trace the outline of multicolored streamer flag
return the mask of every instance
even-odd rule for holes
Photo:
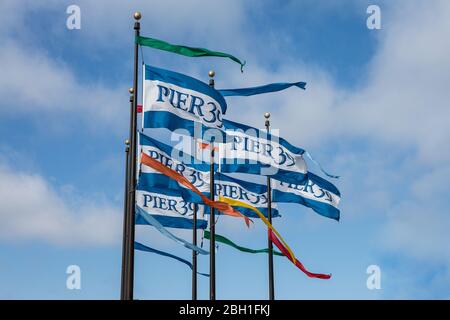
[[[242,202],[241,201],[228,198],[220,197],[219,200],[227,203],[232,206],[237,206],[247,208],[252,210],[259,216],[266,226],[276,234],[281,240],[281,241],[287,249],[292,259],[296,259],[292,251],[284,240],[278,232],[266,218],[262,214],[258,209],[246,203]]]
[[[242,252],[255,254],[262,253],[269,253],[269,249],[268,248],[260,249],[252,249],[237,245],[234,242],[227,238],[223,236],[216,233],[215,234],[215,241],[224,244],[228,245]],[[211,235],[209,231],[205,229],[204,234],[204,238],[206,239],[210,239]],[[284,254],[280,252],[276,251],[273,251],[273,254],[279,256],[284,256]]]
[[[204,204],[214,208],[226,215],[243,218],[247,226],[253,221],[235,209],[226,202],[218,201],[213,201],[205,196],[186,178],[173,170],[147,155],[144,152],[141,156],[141,164],[148,166],[171,178],[175,180],[180,184],[188,188],[202,199]]]
[[[187,229],[192,229],[193,227],[194,203],[186,202],[177,192],[167,189],[152,188],[148,191],[138,189],[136,192],[136,202],[138,206],[156,219],[161,225],[165,227]],[[197,229],[206,229],[207,225],[207,220],[203,218],[205,211],[205,207],[202,205],[197,205]],[[137,225],[144,225],[149,223],[138,214],[135,221]]]
[[[159,250],[147,246],[135,241],[134,246],[135,250],[136,250],[158,254],[162,256],[168,257],[176,260],[185,264],[192,270],[193,268],[192,263],[184,259],[172,254]],[[209,274],[198,272],[196,272],[200,275],[207,277],[209,277]]]
[[[180,129],[184,129],[185,133],[194,136],[197,131],[202,131],[210,129],[217,129],[219,130],[223,128],[222,119],[223,114],[225,114],[227,107],[225,100],[221,94],[207,84],[201,81],[183,74],[146,65],[144,65],[143,84],[143,119],[142,128],[166,128],[172,131]]]
[[[185,240],[176,236],[169,231],[160,224],[152,215],[147,213],[143,209],[138,206],[136,206],[136,216],[139,216],[143,218],[147,223],[148,224],[154,226],[161,234],[178,243],[189,249],[197,252],[200,254],[206,255],[210,253],[209,252],[197,246],[196,246]]]
[[[195,163],[195,159],[186,154],[180,155],[180,151],[174,148],[156,140],[140,132],[139,139],[142,152],[174,170],[183,176],[207,197],[210,197],[210,180],[209,165],[203,162],[199,162]],[[216,172],[215,177],[215,196],[221,195],[232,198],[241,200],[259,208],[264,215],[268,217],[267,206],[267,186],[255,183],[244,181],[230,177]],[[203,200],[189,189],[180,185],[174,180],[160,173],[151,167],[143,166],[140,171],[138,189],[151,191],[155,188],[177,192],[185,201],[195,203],[203,203]],[[249,217],[253,217],[258,218],[252,210],[244,208],[240,212]],[[272,210],[272,217],[278,217],[279,213],[275,204]]]
[[[317,213],[323,216],[339,221],[340,217],[340,211],[338,208],[341,196],[339,191],[333,184],[322,178],[310,172],[309,172],[306,179],[299,184],[292,184],[276,180],[272,180],[272,197],[274,202],[281,203],[296,203],[301,204],[312,209]]]
[[[292,83],[273,83],[265,85],[254,87],[247,88],[229,89],[221,89],[217,90],[225,97],[230,96],[251,96],[260,94],[276,92],[284,90],[293,86],[297,87],[304,90],[306,86],[306,82],[294,82]]]
[[[289,260],[293,263],[303,272],[309,277],[314,278],[325,279],[329,279],[331,278],[331,274],[322,274],[309,272],[299,260],[294,257],[293,259],[288,253],[288,248],[284,246],[271,230],[269,230],[269,238],[280,250]]]
[[[160,40],[148,37],[138,36],[135,40],[136,43],[145,46],[174,53],[190,57],[203,57],[207,56],[216,57],[221,57],[228,58],[237,63],[241,65],[241,71],[242,73],[244,65],[246,64],[236,57],[230,54],[216,51],[212,51],[208,49],[195,47],[190,47],[182,45],[176,45]]]
[[[254,211],[258,215],[260,216],[261,220],[265,223],[268,228],[269,234],[269,238],[287,258],[309,277],[324,279],[329,279],[332,275],[318,274],[309,272],[296,258],[294,254],[290,248],[278,232],[266,218],[262,214],[258,209],[247,204],[236,200],[221,197],[220,200],[234,206],[242,207],[246,207]]]

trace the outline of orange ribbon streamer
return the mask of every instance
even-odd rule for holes
[[[239,217],[244,219],[247,226],[253,221],[235,209],[227,203],[220,201],[214,201],[210,199],[203,194],[185,177],[178,173],[172,169],[166,166],[142,152],[141,163],[150,167],[171,178],[175,180],[180,184],[186,187],[201,197],[201,198],[205,204],[218,210],[227,215],[235,217]]]
[[[210,145],[209,143],[201,142],[197,142],[199,143],[199,147],[202,149],[207,149],[209,148],[210,150]],[[214,151],[218,151],[219,148],[218,147],[214,147]]]

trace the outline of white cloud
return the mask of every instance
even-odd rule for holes
[[[79,120],[76,124],[93,128],[110,128],[114,132],[123,132],[129,122],[123,120],[128,118],[128,89],[131,76],[112,86],[104,83],[101,79],[94,81],[79,78],[73,67],[64,62],[63,57],[56,58],[53,52],[48,52],[29,36],[31,31],[31,14],[38,12],[56,17],[59,11],[61,15],[55,22],[66,16],[64,4],[56,1],[41,3],[31,1],[21,2],[6,0],[0,4],[0,16],[3,28],[0,35],[0,96],[2,103],[0,114],[23,115],[29,118],[43,117],[48,121],[55,119],[60,122]],[[133,38],[133,24],[132,13],[138,8],[146,18],[147,27],[143,25],[143,31],[152,30],[151,36],[166,34],[173,34],[172,41],[178,41],[195,33],[200,42],[191,45],[204,45],[208,39],[215,39],[225,46],[224,50],[232,44],[227,40],[239,31],[243,13],[239,1],[219,2],[192,1],[180,4],[177,0],[154,3],[143,1],[134,3],[101,1],[79,1],[82,22],[81,29],[77,32],[80,52],[88,48],[90,54],[101,60],[102,50],[114,50]],[[45,37],[51,37],[62,46],[69,44],[70,38],[64,24],[53,23],[45,33]],[[123,60],[128,61],[132,56],[123,56]],[[239,70],[237,64],[234,69]],[[98,74],[94,78],[101,78]]]
[[[450,271],[450,252],[447,245],[450,241],[447,230],[450,228],[449,203],[445,201],[448,188],[446,182],[450,177],[448,163],[450,159],[450,149],[446,147],[450,136],[450,127],[447,122],[450,117],[450,91],[444,87],[450,82],[450,42],[447,33],[450,28],[450,3],[446,1],[412,2],[396,6],[385,26],[386,35],[381,47],[372,64],[370,77],[366,89],[350,97],[338,109],[345,112],[341,115],[331,112],[342,125],[340,132],[351,137],[360,135],[384,144],[384,150],[377,158],[382,159],[385,152],[395,155],[405,150],[414,150],[413,155],[388,167],[395,168],[394,174],[384,174],[387,170],[376,170],[370,166],[368,172],[377,173],[384,179],[385,187],[395,192],[396,197],[386,209],[387,215],[381,237],[387,247],[400,253],[422,259],[430,259],[447,265]]]
[[[122,211],[115,206],[105,202],[100,204],[95,201],[78,201],[74,203],[62,197],[63,192],[59,192],[40,175],[27,173],[14,170],[2,162],[0,166],[0,192],[2,200],[0,204],[0,239],[6,240],[35,241],[41,241],[59,245],[108,245],[120,243],[121,235],[121,223]]]
[[[450,91],[445,88],[450,79],[450,41],[446,33],[450,28],[450,3],[446,1],[419,2],[415,1],[404,2],[383,6],[383,30],[374,32],[379,34],[379,48],[369,65],[368,74],[361,74],[360,83],[366,84],[355,89],[347,90],[336,84],[326,71],[316,66],[306,65],[301,60],[286,54],[282,55],[284,61],[273,72],[262,63],[248,67],[244,76],[225,70],[228,83],[245,86],[275,81],[294,81],[303,80],[308,83],[306,92],[291,89],[283,93],[243,99],[230,99],[234,106],[230,111],[230,117],[238,117],[255,125],[263,125],[262,115],[264,111],[272,111],[274,127],[280,127],[286,137],[303,145],[308,144],[317,147],[325,143],[333,144],[344,139],[362,139],[404,150],[411,149],[417,151],[420,160],[437,164],[450,160],[450,148],[442,148],[450,135],[450,128],[447,124],[450,114],[450,108],[447,102],[450,98]],[[242,115],[243,108],[247,112]]]
[[[445,88],[450,79],[450,41],[446,33],[450,28],[450,3],[446,1],[433,1],[428,3],[414,2],[397,6],[385,28],[386,35],[381,47],[372,64],[370,82],[366,89],[349,100],[348,116],[352,115],[353,126],[358,132],[381,139],[385,142],[411,146],[417,148],[421,160],[444,163],[450,160],[450,151],[446,148],[442,148],[450,135],[450,128],[447,124],[450,114],[450,108],[447,102],[450,98],[450,92]],[[350,127],[349,133],[356,131]],[[344,124],[349,125],[348,120]]]
[[[215,38],[219,40],[232,35],[234,31],[239,30],[244,17],[243,4],[237,0],[226,1],[208,1],[196,0],[184,1],[170,0],[158,2],[152,2],[144,0],[130,2],[114,1],[89,1],[83,0],[78,2],[83,14],[87,15],[85,28],[90,30],[88,36],[95,40],[106,39],[114,41],[118,38],[130,37],[133,33],[132,28],[134,21],[131,14],[139,10],[142,14],[141,27],[143,33],[150,32],[149,36],[158,37],[158,34],[172,34],[178,41],[195,34],[199,46]]]
[[[413,200],[399,204],[389,212],[389,218],[381,233],[380,240],[389,248],[413,257],[446,264],[450,267],[450,251],[448,245],[450,242],[450,234],[448,231],[450,224],[450,217],[444,207],[436,205],[433,203],[418,203]]]
[[[0,97],[2,97],[2,106],[0,113],[7,114],[19,114],[29,116],[51,116],[60,120],[65,118],[71,121],[73,117],[85,121],[90,127],[104,126],[123,129],[126,125],[123,120],[127,114],[127,100],[126,85],[122,95],[118,88],[111,88],[99,83],[84,83],[78,80],[68,66],[62,62],[53,60],[44,52],[37,50],[31,55],[21,46],[11,41],[7,41],[0,45],[0,68],[3,72],[0,76]]]

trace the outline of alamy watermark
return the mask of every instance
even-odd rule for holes
[[[68,274],[68,276],[66,280],[66,288],[70,290],[80,290],[81,288],[81,268],[77,265],[69,265],[66,270],[66,274]]]
[[[367,28],[370,30],[380,30],[381,28],[381,10],[379,6],[377,5],[369,5],[366,11],[369,15],[366,21]]]
[[[381,288],[381,270],[379,266],[377,265],[371,265],[367,267],[366,272],[369,275],[366,282],[366,285],[369,290],[380,290]]]
[[[66,24],[67,29],[72,30],[77,30],[81,29],[81,11],[80,6],[72,4],[74,5],[69,5],[66,10],[66,12],[69,16],[67,17]]]

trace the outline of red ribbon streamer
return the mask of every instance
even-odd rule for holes
[[[175,180],[182,185],[183,185],[199,195],[205,204],[214,208],[218,210],[227,215],[231,216],[244,218],[246,225],[249,226],[253,221],[235,209],[227,203],[219,201],[213,201],[200,192],[188,179],[170,168],[166,166],[142,152],[141,163],[150,167]]]
[[[322,274],[312,273],[308,271],[298,259],[293,260],[290,255],[288,251],[272,231],[269,228],[268,232],[269,231],[268,235],[270,240],[274,243],[283,254],[293,263],[303,272],[309,277],[314,278],[325,279],[329,279],[331,278],[331,274]]]

